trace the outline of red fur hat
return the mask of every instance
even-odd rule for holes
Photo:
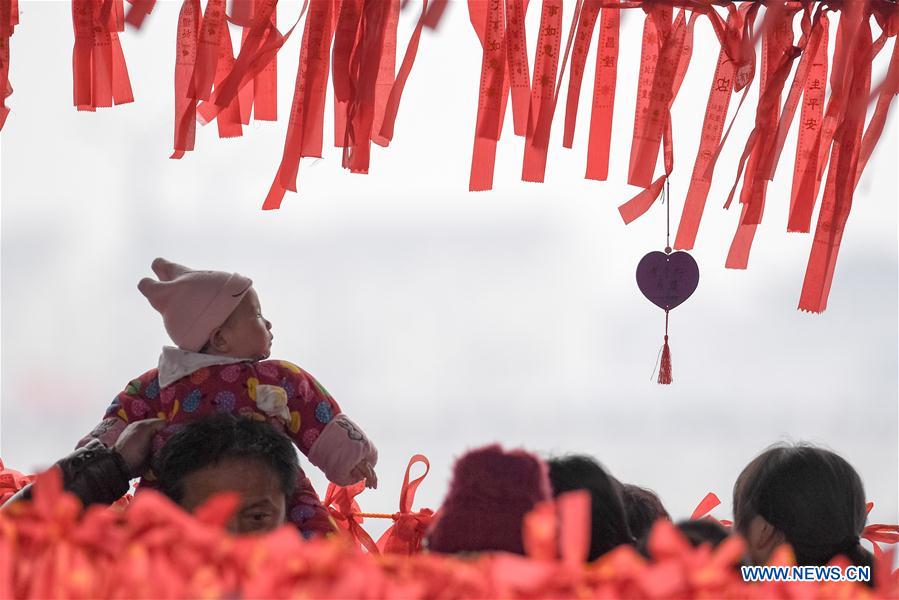
[[[524,516],[539,502],[552,498],[547,465],[543,460],[523,450],[504,451],[499,445],[494,444],[468,452],[457,460],[449,490],[442,506],[438,512],[428,534],[428,548],[435,552],[450,553],[490,551],[502,551],[524,554],[522,532]]]

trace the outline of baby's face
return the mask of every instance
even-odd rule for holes
[[[256,291],[250,288],[222,328],[223,333],[227,336],[229,347],[228,355],[240,358],[251,358],[257,360],[269,358],[273,336],[271,332],[271,323],[262,316],[261,308]]]

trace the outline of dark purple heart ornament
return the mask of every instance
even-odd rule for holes
[[[645,255],[638,264],[636,275],[637,283],[642,293],[652,302],[664,310],[668,311],[678,306],[691,296],[698,286],[699,276],[699,270],[696,262],[688,253],[680,251],[669,254],[658,251],[654,251]]]

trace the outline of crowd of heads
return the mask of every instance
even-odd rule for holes
[[[618,480],[594,458],[583,454],[543,458],[524,450],[506,450],[495,444],[465,452],[455,463],[447,494],[427,532],[425,545],[430,552],[462,555],[487,552],[525,553],[523,530],[526,516],[539,505],[570,491],[588,491],[590,539],[587,561],[592,561],[625,544],[652,558],[647,542],[657,521],[672,520],[660,497],[650,489]],[[714,519],[686,520],[675,524],[690,544],[715,547],[732,535],[740,535],[746,542],[745,564],[765,564],[776,549],[788,543],[800,565],[824,565],[841,555],[857,566],[873,566],[873,556],[859,544],[868,514],[861,477],[845,459],[826,449],[807,444],[772,446],[750,461],[738,476],[733,491],[734,522],[731,530]],[[296,486],[300,470],[296,451],[290,440],[267,423],[223,413],[185,425],[166,442],[154,464],[161,492],[190,512],[220,492],[235,492],[241,499],[228,528],[235,533],[267,532],[285,523],[286,504]]]

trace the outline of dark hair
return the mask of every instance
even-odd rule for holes
[[[717,547],[722,542],[729,537],[729,532],[719,523],[707,518],[696,520],[687,520],[679,522],[677,525],[678,530],[685,536],[693,547],[697,547],[703,544],[709,544],[713,547]]]
[[[581,455],[552,458],[548,462],[550,479],[554,496],[574,490],[587,490],[591,497],[591,539],[588,560],[593,561],[610,550],[623,544],[633,544],[633,539],[629,527],[617,480],[607,474],[600,464],[590,457]]]
[[[631,484],[623,484],[622,489],[622,496],[630,530],[633,536],[639,541],[645,541],[654,523],[660,519],[670,520],[670,517],[656,493],[651,490]]]
[[[844,555],[857,566],[873,566],[873,556],[859,544],[859,536],[865,525],[867,515],[864,489],[859,475],[847,461],[831,451],[805,444],[799,445],[780,445],[769,448],[748,464],[739,476],[734,486],[733,503],[736,530],[745,535],[753,518],[760,516],[782,533],[791,545],[799,565],[824,565],[837,555]]]
[[[255,459],[271,468],[279,478],[286,497],[290,497],[296,487],[299,468],[298,459],[292,441],[268,424],[248,418],[237,418],[228,413],[220,413],[188,424],[169,439],[160,452],[157,473],[162,492],[176,502],[180,502],[184,494],[182,484],[184,477],[193,472],[228,458],[238,458]]]

